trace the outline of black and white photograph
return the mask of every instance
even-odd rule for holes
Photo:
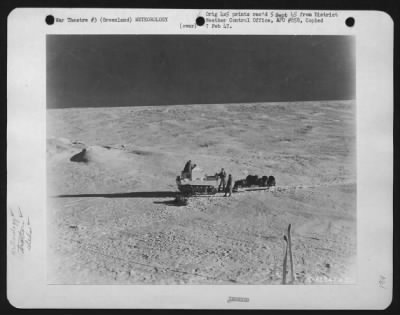
[[[69,309],[387,309],[392,304],[394,278],[393,163],[393,42],[394,22],[387,13],[379,11],[304,9],[192,9],[18,8],[9,13],[7,23],[7,299],[14,308]]]
[[[47,284],[228,285],[291,285],[355,284],[357,268],[356,60],[354,36],[311,35],[62,35],[46,35],[46,101],[47,243]]]

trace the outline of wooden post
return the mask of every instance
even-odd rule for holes
[[[291,239],[291,224],[289,224],[288,229],[288,240],[289,256],[290,260],[291,274],[291,283],[294,283],[295,281],[294,267],[293,260],[292,252]]]
[[[285,234],[284,237],[283,236],[285,242],[284,251],[283,268],[282,284],[286,284],[286,280],[287,266],[287,260],[288,244],[288,240]]]

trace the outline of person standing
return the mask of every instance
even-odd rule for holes
[[[182,177],[185,178],[190,178],[188,179],[192,180],[192,171],[196,166],[196,164],[193,164],[192,166],[192,162],[190,159],[185,165],[184,169],[182,173]]]
[[[225,168],[222,168],[220,173],[216,174],[220,177],[220,183],[218,189],[218,191],[221,191],[221,185],[222,187],[222,191],[225,191],[226,183],[226,173],[224,169]]]
[[[224,197],[226,197],[229,192],[229,197],[231,196],[233,187],[233,181],[232,176],[233,175],[229,174],[228,179],[226,185],[225,193]]]

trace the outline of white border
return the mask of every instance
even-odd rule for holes
[[[393,21],[386,13],[375,11],[337,11],[340,18],[328,19],[324,24],[245,24],[213,33],[211,29],[200,28],[179,30],[179,22],[191,23],[207,10],[169,10],[93,9],[30,9],[20,8],[12,11],[8,18],[8,123],[7,130],[8,150],[7,154],[8,172],[7,195],[9,208],[20,207],[29,218],[33,228],[32,251],[24,256],[12,256],[8,247],[7,258],[7,296],[12,305],[19,308],[215,308],[290,309],[296,308],[317,309],[384,309],[390,304],[392,297],[392,242],[393,124]],[[357,101],[357,187],[358,273],[356,285],[255,286],[158,285],[120,286],[107,285],[99,286],[78,285],[64,286],[46,284],[46,157],[45,150],[46,128],[46,60],[45,39],[47,34],[115,34],[311,34],[356,35]],[[49,26],[43,22],[48,13],[58,17],[76,16],[89,18],[104,15],[118,17],[139,15],[144,16],[168,16],[169,23],[94,24],[59,23]],[[249,297],[250,303],[227,303],[228,296]],[[344,20],[349,16],[354,16],[356,23],[352,29],[344,25]],[[379,283],[382,275],[387,280],[381,288]]]

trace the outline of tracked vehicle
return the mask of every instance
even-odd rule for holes
[[[176,181],[179,190],[182,194],[186,196],[201,195],[213,195],[217,193],[218,181],[218,175],[210,176],[205,175],[201,177],[196,177],[195,179],[191,179],[184,176],[182,173],[181,176],[177,176]]]

